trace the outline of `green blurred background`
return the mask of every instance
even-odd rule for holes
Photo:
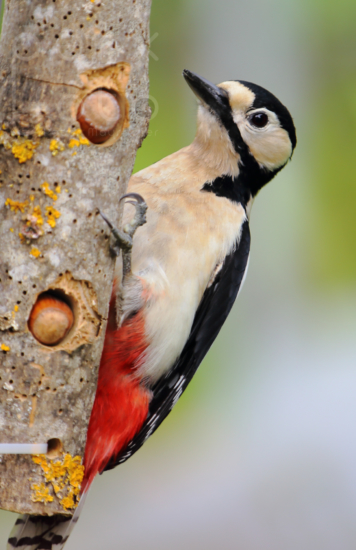
[[[298,145],[292,161],[261,193],[253,207],[251,223],[252,251],[249,272],[245,286],[222,332],[187,391],[157,433],[127,463],[95,480],[81,519],[65,548],[69,550],[139,550],[356,550],[356,359],[355,344],[356,310],[356,258],[355,243],[356,215],[356,4],[354,0],[190,0],[153,0],[151,24],[150,91],[153,115],[148,136],[137,156],[136,171],[189,143],[194,138],[196,101],[180,75],[185,67],[217,83],[228,79],[242,79],[258,83],[276,94],[290,109],[297,127]],[[0,539],[3,546],[15,517],[8,512],[0,512]]]

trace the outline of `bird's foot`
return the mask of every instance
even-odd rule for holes
[[[135,215],[133,219],[124,226],[123,230],[117,229],[99,209],[100,214],[109,227],[114,239],[114,243],[111,247],[112,252],[118,257],[121,249],[123,258],[123,278],[127,277],[131,272],[131,254],[134,234],[138,227],[143,226],[146,222],[146,217],[147,205],[142,196],[136,193],[129,193],[122,196],[120,202],[125,199],[133,199],[126,202],[135,206]]]
[[[137,228],[145,224],[146,223],[146,219],[147,205],[142,196],[136,193],[129,193],[121,197],[120,202],[123,200],[128,198],[133,200],[128,200],[127,202],[135,206],[135,215],[133,219],[123,228],[123,231],[132,238]]]

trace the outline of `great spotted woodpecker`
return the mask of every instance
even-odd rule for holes
[[[97,473],[110,469],[123,462],[136,452],[169,413],[187,386],[219,332],[230,311],[240,289],[247,270],[250,247],[249,215],[252,203],[258,191],[276,175],[290,159],[296,144],[296,135],[292,117],[284,105],[272,94],[258,85],[243,81],[227,81],[217,86],[185,69],[183,75],[199,101],[196,137],[192,144],[131,177],[126,198],[135,205],[136,215],[126,212],[123,231],[115,229],[103,214],[113,234],[115,248],[121,249],[122,253],[117,263],[117,275],[113,290],[95,400],[91,415],[84,458],[85,474],[82,490],[83,497]],[[63,547],[70,531],[70,520],[60,515],[49,518],[26,516],[20,518],[9,540],[9,548],[58,550]]]

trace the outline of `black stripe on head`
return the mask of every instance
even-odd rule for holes
[[[243,140],[239,129],[233,118],[233,114],[229,99],[229,92],[188,70],[184,70],[183,75],[188,84],[197,96],[217,119],[227,132],[236,152],[240,155],[239,174],[236,178],[223,174],[214,181],[205,183],[201,191],[213,192],[218,196],[227,198],[235,202],[241,202],[245,207],[252,194],[253,198],[263,186],[267,183],[282,169],[283,165],[273,171],[260,166],[250,151],[248,146]],[[275,96],[260,86],[244,81],[237,80],[241,84],[254,93],[255,99],[251,109],[267,108],[276,114],[283,129],[287,131],[294,149],[296,142],[295,130],[292,118],[287,109]]]
[[[252,91],[255,95],[255,99],[251,108],[252,109],[264,108],[268,109],[276,114],[280,122],[282,128],[287,131],[291,141],[293,151],[297,143],[296,132],[292,117],[286,107],[282,104],[278,98],[261,86],[242,80],[237,80],[237,81]]]

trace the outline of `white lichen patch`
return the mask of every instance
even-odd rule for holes
[[[37,6],[33,12],[33,15],[35,19],[39,19],[43,20],[44,19],[48,20],[53,17],[54,11],[54,6],[50,5],[44,9],[41,5]]]
[[[78,72],[80,73],[84,72],[90,68],[91,67],[91,63],[86,56],[82,54],[78,54],[75,60],[74,61],[74,65]]]
[[[61,259],[60,254],[58,249],[51,249],[46,255],[53,267],[58,267],[61,263]]]
[[[37,158],[41,163],[44,166],[48,166],[51,160],[51,156],[48,154],[39,154],[38,153]]]
[[[33,278],[37,277],[39,274],[39,269],[35,263],[29,263],[27,255],[24,255],[25,263],[22,263],[13,268],[9,272],[10,276],[17,281],[22,281]]]
[[[72,227],[69,225],[64,225],[66,226],[62,226],[59,236],[60,236],[60,239],[64,240],[68,240],[70,236],[72,231]]]

